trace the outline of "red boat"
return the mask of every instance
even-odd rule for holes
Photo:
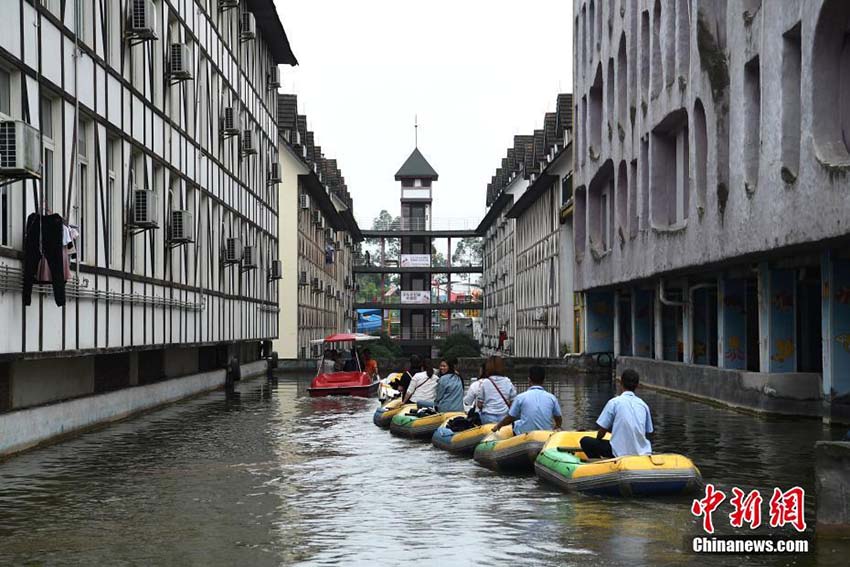
[[[379,385],[378,376],[373,377],[362,370],[360,356],[353,356],[346,363],[347,369],[339,371],[322,371],[323,367],[331,367],[337,361],[326,359],[323,354],[317,375],[312,381],[308,391],[310,397],[333,396],[348,396],[371,397],[376,394]],[[379,337],[354,333],[336,334],[311,342],[314,344],[331,345],[340,351],[353,350],[357,343],[379,340]]]

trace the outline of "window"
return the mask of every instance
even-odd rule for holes
[[[120,158],[120,143],[109,137],[106,146],[107,186],[107,209],[110,213],[110,222],[107,228],[107,239],[106,262],[111,267],[117,267],[119,263],[123,218],[123,210],[121,194],[117,181],[117,164]]]
[[[745,133],[744,145],[745,185],[748,193],[754,191],[758,183],[760,155],[760,112],[761,108],[760,77],[760,67],[759,58],[756,57],[744,66],[744,111]]]
[[[801,133],[801,37],[800,33],[801,25],[799,22],[783,36],[782,88],[781,92],[782,102],[782,147],[783,177],[787,182],[799,174]]]
[[[688,116],[686,111],[682,109],[669,114],[652,132],[651,139],[652,146],[651,179],[651,212],[653,226],[662,228],[678,226],[686,220],[688,215],[690,186],[689,177],[689,159]]]
[[[89,206],[88,201],[90,193],[88,186],[89,181],[88,177],[89,169],[87,146],[87,135],[86,137],[87,124],[81,121],[79,126],[77,143],[78,163],[78,177],[77,181],[78,197],[78,202],[74,204],[74,208],[77,214],[77,222],[80,235],[76,244],[78,252],[78,260],[82,262],[86,261],[87,256],[86,249],[89,244],[88,224],[85,220],[88,218]]]
[[[52,211],[54,207],[54,181],[55,159],[55,150],[53,116],[53,100],[46,96],[42,96],[41,101],[41,115],[43,147],[42,194],[43,204],[46,210]]]
[[[561,182],[562,201],[562,205],[566,205],[572,202],[573,196],[573,181],[572,172],[564,177]]]
[[[850,39],[847,34],[847,23],[850,18],[850,3],[840,0],[828,0],[823,3],[815,31],[814,45],[812,51],[812,73],[810,83],[812,90],[813,125],[812,130],[818,158],[834,165],[843,165],[850,164]]]
[[[11,116],[11,75],[5,70],[0,67],[0,114],[3,114],[7,116]]]

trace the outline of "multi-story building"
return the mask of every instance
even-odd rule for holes
[[[354,299],[353,250],[362,237],[353,215],[353,202],[335,159],[326,158],[317,144],[314,133],[307,129],[307,117],[297,113],[297,99],[295,95],[281,94],[278,99],[278,124],[280,135],[281,182],[279,186],[279,257],[288,270],[280,284],[280,315],[279,336],[273,347],[283,359],[305,359],[317,354],[310,342],[336,332],[353,331],[356,326],[353,304]]]
[[[276,89],[279,82],[278,65],[296,63],[272,0],[239,2],[147,0],[101,1],[5,1],[0,26],[0,282],[0,312],[5,331],[0,341],[0,410],[16,409],[219,368],[234,356],[244,361],[258,358],[258,343],[276,336],[277,275],[277,200],[270,179],[277,159]],[[68,279],[56,277],[57,286],[34,285],[31,302],[25,301],[29,266],[36,266],[42,253],[60,259],[64,242],[49,235],[55,219],[79,231]],[[25,236],[28,221],[34,228]]]
[[[635,367],[656,385],[762,409],[848,418],[850,409],[850,259],[848,248],[850,196],[850,70],[846,37],[850,6],[842,0],[771,2],[740,0],[717,2],[633,0],[621,3],[575,0],[575,85],[579,128],[575,134],[575,228],[576,288],[584,294],[586,351],[614,351],[620,368]]]
[[[477,230],[484,238],[484,283],[483,344],[488,352],[503,352],[514,356],[552,358],[571,351],[574,346],[572,275],[570,209],[561,212],[562,205],[568,204],[572,185],[572,149],[570,139],[572,127],[572,95],[563,94],[558,96],[556,112],[546,114],[543,128],[528,136],[517,136],[488,188],[487,195],[488,211]]]
[[[374,244],[379,253],[354,267],[358,276],[379,276],[380,284],[375,295],[367,297],[364,291],[355,305],[357,309],[380,310],[383,321],[399,320],[399,329],[386,328],[394,339],[399,340],[405,353],[416,353],[430,357],[436,354],[435,348],[438,341],[455,332],[473,333],[472,323],[481,307],[480,295],[471,286],[451,279],[458,276],[481,273],[482,267],[474,261],[453,262],[457,243],[477,237],[475,231],[460,219],[434,220],[432,211],[433,185],[438,179],[438,174],[416,147],[394,177],[401,189],[401,217],[389,225],[362,231],[363,235]],[[447,244],[441,251],[438,247],[438,242]],[[459,318],[465,320],[463,325],[455,324]],[[396,283],[390,283],[389,278],[395,278]]]

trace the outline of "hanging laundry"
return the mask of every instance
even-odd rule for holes
[[[65,272],[63,262],[63,219],[59,214],[43,215],[32,213],[27,217],[25,233],[23,301],[25,306],[31,305],[32,287],[37,279],[45,279],[52,284],[54,299],[57,306],[64,306],[66,301],[65,286]]]

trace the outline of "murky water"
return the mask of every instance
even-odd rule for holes
[[[395,438],[371,424],[375,400],[306,398],[306,380],[281,375],[278,380],[241,383],[232,394],[216,393],[0,463],[0,564],[159,565],[417,564],[422,565],[675,565],[679,564],[846,565],[850,544],[820,542],[809,556],[696,556],[688,552],[688,536],[698,533],[698,522],[689,513],[691,498],[629,500],[564,494],[539,483],[533,476],[502,476],[421,443]],[[680,451],[694,459],[706,479],[722,488],[760,488],[767,501],[772,488],[801,484],[807,491],[807,520],[814,523],[813,441],[843,436],[844,430],[823,428],[818,421],[758,418],[643,390],[656,420],[655,451]],[[562,401],[566,428],[589,428],[612,391],[607,380],[565,379],[549,385]],[[727,509],[715,513],[715,524],[728,526]]]

